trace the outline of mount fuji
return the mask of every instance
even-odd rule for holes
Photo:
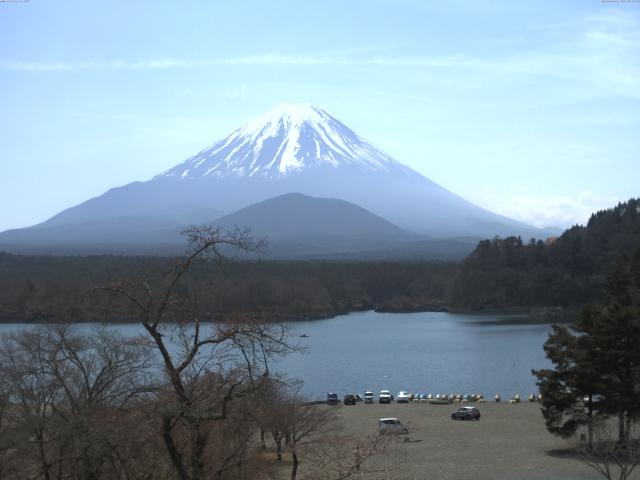
[[[91,242],[91,232],[99,232],[94,244],[111,242],[114,235],[130,244],[145,245],[160,237],[157,232],[179,230],[180,226],[198,223],[215,223],[215,219],[260,202],[285,194],[298,193],[322,199],[339,199],[356,205],[407,233],[437,237],[486,237],[513,235],[541,238],[547,236],[548,232],[482,209],[442,187],[378,149],[322,108],[312,105],[285,103],[258,117],[185,161],[145,182],[136,182],[109,190],[102,195],[63,211],[41,224],[25,229],[0,233],[0,246],[8,244],[44,245],[59,242],[66,245]],[[345,235],[349,234],[349,225],[345,225]]]

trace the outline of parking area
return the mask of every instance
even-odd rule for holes
[[[601,478],[587,466],[567,454],[567,442],[551,435],[546,431],[538,403],[488,403],[477,405],[483,415],[479,421],[451,421],[451,414],[459,405],[434,405],[419,403],[380,405],[359,402],[356,406],[324,406],[336,410],[338,426],[346,433],[361,435],[377,433],[379,418],[396,417],[409,427],[408,442],[400,439],[389,446],[386,454],[378,457],[375,462],[386,470],[384,478],[392,479],[493,480],[499,479],[538,480],[593,480]]]

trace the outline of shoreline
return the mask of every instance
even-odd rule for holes
[[[433,308],[381,308],[375,305],[364,305],[357,308],[336,310],[302,314],[273,314],[273,316],[263,312],[256,315],[270,318],[264,323],[294,323],[306,321],[325,320],[353,313],[372,311],[378,313],[403,314],[418,313],[448,313],[464,315],[497,315],[514,317],[485,321],[477,321],[473,323],[488,325],[528,325],[562,323],[570,323],[579,311],[580,307],[516,307],[501,309],[461,309],[444,306],[430,306]],[[72,321],[64,320],[54,320],[52,316],[39,313],[26,316],[22,314],[12,315],[8,314],[0,315],[0,324],[21,324],[32,325],[55,324],[77,324],[96,323],[129,325],[141,323],[137,320],[113,318],[108,320],[93,318]],[[224,314],[217,315],[206,315],[200,320],[204,323],[223,323]]]

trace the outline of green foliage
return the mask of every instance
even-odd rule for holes
[[[564,437],[572,435],[583,425],[593,426],[595,417],[617,416],[619,420],[619,438],[623,442],[630,423],[640,418],[640,284],[634,274],[636,259],[640,253],[639,248],[632,259],[624,258],[614,269],[607,283],[607,301],[602,305],[585,307],[570,328],[555,326],[544,346],[545,354],[553,364],[553,368],[533,372],[538,378],[538,385],[543,398],[543,413],[548,430],[553,433]]]
[[[453,290],[453,305],[471,309],[494,308],[506,308],[516,306],[560,306],[564,307],[581,306],[587,303],[604,301],[606,277],[621,257],[635,250],[640,244],[640,199],[632,199],[611,209],[593,213],[586,227],[576,226],[567,230],[556,240],[548,239],[547,243],[532,238],[526,245],[519,237],[481,241],[471,255],[465,259]],[[640,255],[636,254],[632,263],[630,274],[640,279]]]

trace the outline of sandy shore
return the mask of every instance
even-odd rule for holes
[[[482,415],[481,421],[452,421],[449,415],[458,405],[398,404],[384,405],[359,403],[354,406],[322,407],[334,409],[338,417],[337,422],[345,433],[360,435],[375,433],[377,429],[377,420],[382,417],[397,417],[409,425],[409,442],[396,441],[389,446],[386,454],[376,458],[375,462],[388,472],[380,478],[404,480],[408,479],[503,480],[585,480],[601,478],[588,467],[566,453],[567,442],[548,433],[545,428],[539,405],[534,403],[523,403],[512,405],[504,403],[479,404]]]

